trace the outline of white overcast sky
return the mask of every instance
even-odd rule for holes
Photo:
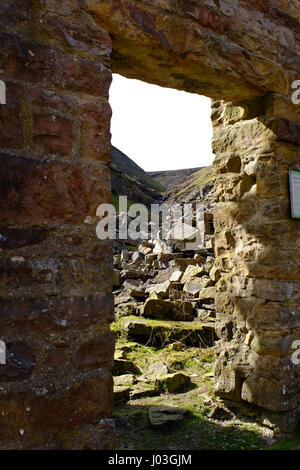
[[[127,155],[146,171],[154,171],[190,168],[211,165],[213,157],[211,147],[212,129],[210,119],[210,99],[202,96],[172,89],[164,88],[137,80],[127,79],[114,73],[110,93],[110,102],[113,113],[111,129],[112,135],[112,144]]]

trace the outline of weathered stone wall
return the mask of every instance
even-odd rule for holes
[[[293,429],[299,417],[300,385],[300,368],[292,362],[292,343],[300,338],[300,319],[299,302],[300,280],[300,254],[299,249],[300,227],[298,222],[290,218],[288,186],[288,171],[291,166],[297,168],[300,154],[295,135],[299,138],[300,132],[295,123],[279,119],[274,107],[274,96],[248,102],[229,104],[214,102],[212,115],[214,126],[214,136],[213,147],[216,154],[215,167],[218,175],[216,185],[215,233],[217,264],[223,275],[217,286],[216,308],[218,313],[218,359],[216,367],[216,391],[221,397],[235,401],[241,399],[263,408],[262,417],[264,421],[287,430]],[[289,115],[297,121],[296,105],[294,114],[292,104]]]
[[[180,1],[160,0],[150,2],[89,0],[87,3],[97,22],[108,30],[113,39],[112,69],[124,75],[225,100],[213,103],[215,170],[218,176],[216,184],[216,198],[217,206],[215,214],[217,263],[222,273],[217,298],[219,344],[216,371],[216,390],[219,395],[229,400],[250,402],[266,410],[263,415],[267,421],[289,429],[296,423],[299,404],[299,372],[291,361],[291,346],[294,339],[300,338],[298,302],[300,284],[299,223],[290,219],[288,185],[288,169],[299,162],[300,124],[300,107],[291,102],[293,80],[300,79],[299,1],[184,0]]]
[[[115,341],[108,327],[113,317],[112,284],[112,254],[110,245],[97,239],[95,233],[95,217],[97,205],[110,199],[110,180],[107,165],[110,158],[110,108],[107,97],[112,75],[108,65],[111,48],[111,38],[83,12],[76,1],[67,2],[14,0],[0,2],[1,39],[0,44],[0,78],[6,82],[8,104],[0,106],[0,211],[1,215],[0,242],[0,336],[7,344],[8,364],[0,367],[0,448],[112,448],[113,432],[111,426],[112,390],[111,368]]]
[[[286,419],[286,428],[292,423],[299,400],[299,380],[289,358],[291,339],[299,337],[299,224],[289,219],[287,169],[299,161],[299,107],[291,104],[291,83],[300,77],[299,4],[298,0],[156,0],[152,1],[112,0],[2,0],[0,8],[0,77],[7,85],[7,104],[0,107],[1,250],[0,254],[1,338],[8,343],[9,364],[1,369],[1,402],[0,448],[60,447],[65,448],[109,448],[112,444],[112,432],[108,418],[111,414],[113,337],[108,331],[112,315],[111,285],[112,265],[110,246],[96,239],[93,216],[99,203],[108,201],[110,192],[108,164],[110,148],[108,91],[111,79],[111,69],[126,76],[206,95],[225,102],[215,102],[213,116],[215,128],[214,149],[217,155],[215,167],[217,172],[216,251],[222,276],[219,282],[217,301],[220,341],[219,356],[216,372],[216,390],[222,397],[253,403],[269,411],[268,420]]]

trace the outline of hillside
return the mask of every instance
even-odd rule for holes
[[[150,176],[129,157],[115,147],[112,147],[112,160],[110,165],[111,169],[112,193],[112,200],[115,204],[119,195],[127,195],[129,202],[141,203],[147,206],[155,202],[160,201],[162,197],[162,193],[165,189],[160,183],[156,181]]]
[[[116,147],[112,146],[112,163],[119,171],[124,172],[128,176],[136,180],[140,183],[156,191],[161,192],[165,190],[165,187],[153,178],[139,166],[130,158]]]
[[[214,183],[214,178],[212,166],[206,166],[208,167],[203,167],[195,171],[189,175],[180,183],[174,186],[174,185],[164,193],[164,197],[166,201],[171,202],[179,202],[183,203],[198,200],[206,200],[209,196],[213,197],[212,191]]]
[[[174,186],[174,185],[178,185],[184,182],[189,176],[193,174],[201,168],[191,168],[189,169],[185,169],[165,171],[160,171],[148,172],[148,175],[153,178],[156,182],[164,187],[164,188],[168,189]]]

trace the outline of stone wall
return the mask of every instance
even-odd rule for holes
[[[71,2],[13,0],[1,2],[0,78],[6,82],[7,104],[0,107],[0,211],[1,215],[0,242],[0,319],[1,339],[7,343],[7,365],[0,366],[1,404],[0,448],[112,448],[113,432],[110,420],[112,405],[112,382],[111,373],[114,339],[108,327],[113,317],[112,282],[112,253],[110,244],[98,240],[95,234],[95,217],[97,205],[110,199],[110,177],[107,165],[110,159],[110,107],[108,103],[108,92],[111,81],[109,62],[111,38],[82,11],[76,1]]]
[[[1,337],[8,345],[8,364],[1,368],[1,402],[0,448],[111,448],[114,433],[111,426],[113,336],[108,331],[113,314],[111,293],[112,263],[110,245],[96,239],[94,218],[98,204],[109,201],[110,113],[108,94],[112,70],[126,76],[209,96],[217,100],[213,105],[215,167],[218,174],[216,189],[216,253],[222,274],[218,287],[217,303],[220,341],[219,356],[216,371],[216,390],[224,398],[252,403],[265,410],[267,420],[280,423],[288,429],[294,423],[299,400],[299,373],[292,366],[289,355],[293,338],[299,339],[299,223],[290,219],[287,175],[289,167],[299,163],[299,106],[291,104],[292,82],[300,77],[299,4],[298,0],[146,0],[142,2],[129,0],[2,0],[0,8],[0,79],[6,82],[8,104],[0,106],[0,175],[1,209],[0,250]]]
[[[218,313],[218,333],[220,340],[217,348],[218,358],[216,369],[216,393],[227,400],[242,400],[262,407],[262,417],[265,422],[290,431],[299,419],[300,377],[299,367],[291,361],[292,343],[300,338],[299,290],[300,286],[300,256],[299,251],[300,227],[298,222],[290,218],[288,186],[288,170],[299,162],[299,148],[292,135],[286,131],[288,127],[293,128],[297,124],[279,119],[274,111],[274,96],[241,103],[229,104],[214,101],[212,114],[214,129],[213,147],[216,154],[215,167],[217,174],[216,188],[215,231],[217,266],[223,274],[217,286],[216,308]]]

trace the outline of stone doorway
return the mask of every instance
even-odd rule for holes
[[[6,105],[1,105],[1,280],[1,339],[5,342],[11,362],[2,368],[0,402],[4,415],[0,422],[1,448],[111,448],[113,431],[111,427],[113,338],[108,332],[113,313],[111,296],[112,260],[109,244],[96,241],[93,223],[97,205],[109,200],[110,189],[108,164],[110,153],[108,93],[112,71],[160,85],[186,90],[213,98],[214,147],[217,174],[215,224],[217,261],[221,276],[216,299],[219,337],[216,390],[223,399],[256,405],[265,421],[289,431],[298,421],[300,368],[291,361],[293,340],[299,340],[300,229],[298,221],[290,219],[288,169],[299,166],[299,106],[292,103],[293,83],[299,76],[299,6],[296,0],[287,2],[244,0],[184,0],[177,2],[166,0],[145,1],[97,0],[59,2],[52,0],[37,2],[4,0],[1,4],[0,78],[6,85]],[[11,360],[17,356],[19,367]]]
[[[215,196],[217,204],[214,219],[216,238],[215,253],[221,278],[217,285],[216,299],[218,344],[215,388],[218,395],[233,404],[253,405],[262,420],[276,427],[289,430],[295,426],[299,418],[299,372],[296,365],[291,361],[292,345],[299,335],[298,314],[290,316],[297,306],[299,281],[298,270],[300,260],[296,254],[293,263],[289,261],[294,237],[299,238],[299,225],[289,217],[288,168],[296,165],[299,154],[299,111],[291,101],[293,69],[280,64],[278,68],[270,64],[267,75],[263,70],[269,59],[257,56],[245,43],[233,46],[228,36],[228,45],[224,39],[228,22],[238,30],[241,26],[237,21],[239,11],[247,12],[247,25],[251,15],[262,18],[266,13],[255,3],[248,1],[244,11],[237,3],[231,12],[225,8],[218,12],[210,5],[199,6],[197,2],[182,2],[178,10],[169,5],[156,4],[139,6],[133,3],[119,9],[110,6],[103,15],[96,6],[91,9],[98,20],[112,35],[111,70],[125,76],[205,95],[213,99],[212,116],[214,131],[213,150],[216,155],[214,165],[217,176]]]

